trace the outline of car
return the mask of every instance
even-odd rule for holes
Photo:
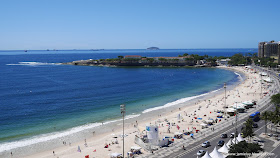
[[[251,126],[254,128],[258,128],[258,124],[256,123],[255,123]]]
[[[232,133],[230,134],[230,138],[234,138],[234,135],[236,134]]]
[[[206,142],[202,143],[202,147],[207,148],[209,145],[210,147],[210,142],[208,141],[204,141]]]
[[[227,134],[223,134],[222,133],[221,138],[227,138]]]
[[[206,152],[205,150],[200,150],[197,152],[197,156],[200,157],[204,156]]]
[[[225,142],[223,141],[225,140],[221,140],[218,142],[218,146],[223,146]]]

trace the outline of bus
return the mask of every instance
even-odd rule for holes
[[[258,122],[260,119],[260,112],[256,112],[252,114],[248,117],[251,118],[254,122]]]

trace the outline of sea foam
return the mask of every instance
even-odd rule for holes
[[[60,138],[74,134],[89,129],[100,126],[103,124],[105,125],[106,124],[112,123],[123,120],[121,119],[115,119],[117,120],[113,120],[102,123],[93,123],[80,126],[72,128],[71,129],[60,132],[56,132],[45,134],[40,135],[25,139],[17,141],[9,142],[1,144],[0,145],[0,152],[11,150],[17,148],[23,147],[36,144]],[[133,114],[125,116],[125,120],[133,118],[140,116],[140,114]]]
[[[198,95],[184,98],[180,99],[177,100],[166,104],[162,106],[151,108],[145,110],[141,113],[147,113],[153,111],[162,109],[173,106],[183,103],[187,102],[188,101],[192,100],[196,98],[204,96],[209,94],[212,93],[219,91],[221,88],[210,92]]]
[[[237,72],[233,72],[238,76],[239,76],[240,79],[243,80],[242,76],[238,73]]]
[[[5,64],[8,65],[12,65],[27,66],[35,66],[50,65],[61,65],[58,63],[51,63],[37,62],[18,62],[18,64]]]

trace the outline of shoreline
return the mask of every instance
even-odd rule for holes
[[[26,153],[24,154],[19,154],[18,156],[30,155],[35,154],[35,155],[39,154],[47,152],[49,154],[51,149],[56,148],[57,149],[64,148],[62,142],[66,141],[69,147],[68,143],[71,142],[71,145],[76,144],[82,144],[83,140],[86,139],[88,140],[95,139],[98,137],[104,137],[109,134],[113,132],[117,133],[121,131],[122,127],[120,121],[122,120],[119,119],[106,122],[102,126],[102,123],[95,123],[96,127],[92,124],[88,125],[83,125],[88,128],[83,130],[78,133],[74,133],[63,137],[57,138],[54,140],[50,140],[43,143],[37,143],[35,148],[30,146],[35,146],[35,144],[28,146],[23,147],[15,150],[14,157],[17,156],[16,152],[17,153]],[[137,120],[143,122],[150,122],[147,120],[154,120],[155,116],[160,114],[163,117],[167,117],[173,113],[178,112],[178,108],[185,107],[193,108],[197,106],[193,105],[197,101],[211,98],[214,96],[223,94],[223,88],[219,88],[219,89],[209,92],[198,95],[192,97],[196,97],[189,100],[187,100],[189,103],[185,101],[170,107],[158,106],[160,107],[153,107],[156,108],[162,107],[153,111],[151,115],[151,111],[146,113],[145,110],[139,114],[135,114],[136,117],[132,118],[126,119],[125,128],[129,128],[133,127],[133,123]],[[236,88],[241,84],[247,80],[246,80],[236,82],[236,84],[232,85],[232,89]],[[38,151],[38,148],[45,149],[41,151]],[[232,71],[236,71],[235,69],[231,69]],[[58,135],[62,132],[57,132]],[[104,129],[101,129],[98,127],[102,127]],[[28,150],[29,154],[26,154],[27,152]],[[247,74],[242,74],[245,76]],[[98,129],[93,129],[97,127]],[[11,151],[6,151],[9,153]],[[230,68],[225,68],[228,69]],[[1,152],[0,155],[1,157]],[[94,134],[93,131],[94,130]]]

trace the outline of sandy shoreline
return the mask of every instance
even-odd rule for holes
[[[40,143],[33,148],[29,147],[24,148],[13,151],[13,157],[22,157],[27,152],[36,154],[25,156],[29,158],[41,157],[39,158],[57,157],[61,158],[65,157],[70,158],[84,157],[86,155],[90,155],[90,157],[109,157],[108,154],[116,152],[122,153],[122,141],[119,137],[122,130],[122,125],[120,121],[117,121],[109,124],[100,126],[99,130],[88,129],[83,132],[77,133],[58,139],[55,141],[52,140],[44,143]],[[208,94],[207,96],[203,96],[190,101],[187,103],[183,103],[177,106],[167,108],[143,114],[141,116],[126,120],[125,127],[125,134],[129,135],[125,139],[125,152],[129,151],[131,146],[134,146],[134,137],[138,132],[138,128],[135,127],[137,119],[139,127],[145,127],[146,124],[157,123],[158,119],[162,120],[167,119],[171,122],[177,122],[176,116],[180,113],[183,117],[184,121],[177,125],[181,126],[180,130],[175,127],[171,127],[171,133],[178,131],[188,128],[197,127],[195,128],[200,129],[201,120],[197,123],[190,123],[190,121],[193,117],[193,114],[201,117],[208,112],[207,117],[214,117],[214,110],[222,110],[223,104],[224,91],[222,88],[220,91]],[[258,81],[259,74],[251,74],[242,68],[230,68],[234,71],[238,71],[244,73],[246,77],[246,80],[239,84],[232,90],[228,91],[227,105],[232,105],[236,101],[256,100],[260,99],[258,89],[261,84],[253,84],[254,81]],[[119,144],[110,145],[109,148],[104,148],[104,143],[111,144],[114,136],[117,136]],[[168,135],[166,126],[159,127],[160,136]],[[10,156],[10,150],[1,156]],[[38,152],[38,148],[44,149],[44,152]],[[81,152],[77,152],[78,146],[81,148]],[[198,111],[198,107],[202,107],[200,111]],[[209,105],[208,99],[211,100]],[[86,140],[87,146],[84,145]],[[238,88],[238,92],[234,91]],[[62,144],[66,141],[66,145]],[[53,151],[55,151],[55,155],[54,157]],[[209,108],[205,105],[208,104]],[[213,115],[209,113],[211,111]]]

